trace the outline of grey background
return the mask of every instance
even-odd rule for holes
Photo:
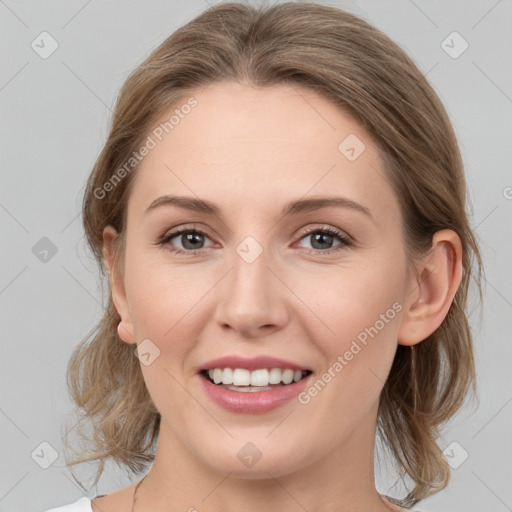
[[[104,141],[111,108],[121,84],[131,70],[171,32],[209,6],[205,1],[30,1],[0,0],[0,31],[2,58],[0,77],[1,127],[1,172],[0,205],[2,261],[0,268],[1,355],[0,428],[0,511],[39,511],[76,501],[83,494],[64,465],[61,433],[73,426],[72,409],[65,386],[65,370],[71,351],[101,316],[102,293],[94,263],[86,253],[79,213],[84,182]],[[457,1],[367,0],[357,2],[322,2],[348,9],[375,24],[404,48],[424,71],[449,112],[457,134],[466,165],[472,208],[471,219],[481,244],[486,266],[486,286],[482,319],[476,311],[470,318],[474,329],[480,403],[474,412],[467,406],[443,432],[442,447],[458,442],[449,455],[458,462],[466,451],[470,456],[453,472],[450,487],[418,505],[418,511],[512,511],[512,384],[510,376],[512,353],[508,319],[512,312],[511,231],[512,189],[512,84],[511,61],[512,37],[512,2],[508,0]],[[110,492],[130,483],[126,475],[111,464],[97,487],[90,488],[87,496]],[[48,31],[60,46],[49,58],[43,60],[30,45],[42,31]],[[469,48],[456,59],[446,53],[441,43],[455,30],[468,42]],[[400,487],[389,488],[394,479],[385,470],[379,478],[382,491],[400,495]],[[58,459],[45,470],[35,462],[50,456],[47,442],[58,452]],[[92,483],[93,466],[76,471]],[[39,252],[49,245],[46,236],[56,248],[56,254]],[[448,44],[460,49],[460,41]]]

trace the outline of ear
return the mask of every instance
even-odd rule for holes
[[[106,226],[103,231],[103,246],[102,250],[105,264],[109,273],[110,283],[112,294],[112,299],[117,312],[121,318],[121,322],[118,326],[118,332],[119,336],[124,342],[132,344],[135,343],[135,339],[133,326],[130,315],[122,276],[119,268],[116,268],[115,253],[115,244],[119,235],[115,229],[111,226]]]
[[[415,280],[412,291],[408,293],[405,303],[403,319],[398,334],[398,343],[402,345],[415,345],[428,337],[440,326],[447,314],[462,278],[462,245],[459,236],[452,230],[447,229],[436,232],[433,237],[431,250],[417,263]]]

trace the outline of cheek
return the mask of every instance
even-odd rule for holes
[[[315,281],[315,288],[309,283],[302,291],[315,314],[321,321],[309,322],[309,338],[315,342],[324,362],[317,389],[325,389],[317,403],[318,407],[325,407],[325,415],[332,415],[334,410],[352,410],[357,418],[375,404],[389,372],[396,351],[405,285],[405,257],[399,252],[389,250],[388,254],[381,253],[381,257],[360,266],[356,264],[337,269],[329,276],[325,275]],[[310,399],[306,394],[304,403]],[[311,393],[316,396],[314,388]]]
[[[379,331],[385,331],[391,335],[397,332],[398,318],[405,282],[400,255],[396,253],[396,257],[387,257],[387,262],[381,259],[360,265],[348,265],[344,268],[337,267],[321,277],[302,281],[302,290],[298,294],[308,299],[306,303],[320,320],[316,329],[318,335],[323,331],[322,339],[335,350],[341,349],[348,343],[375,325]]]
[[[151,340],[160,352],[149,365],[141,364],[141,368],[149,393],[158,410],[171,413],[170,409],[186,410],[190,397],[183,388],[184,363],[188,354],[194,347],[194,340],[200,339],[200,331],[205,318],[199,319],[199,315],[204,316],[204,308],[201,299],[206,293],[208,289],[204,273],[193,272],[191,264],[186,271],[179,268],[152,262],[148,256],[132,254],[131,260],[126,261],[126,291],[129,298],[130,313],[138,344],[147,339]]]
[[[126,287],[131,317],[137,341],[149,338],[162,350],[176,352],[186,351],[187,343],[196,337],[201,327],[199,316],[203,316],[205,300],[201,300],[214,285],[216,276],[207,271],[200,272],[192,265],[172,266],[158,261],[141,251],[130,256],[126,262]]]

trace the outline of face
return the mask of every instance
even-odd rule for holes
[[[138,169],[128,204],[123,289],[116,292],[115,302],[123,320],[120,335],[126,343],[143,343],[149,354],[141,367],[148,390],[162,417],[160,436],[170,446],[180,446],[207,468],[250,478],[282,475],[310,465],[354,443],[373,441],[379,396],[393,361],[407,288],[407,268],[399,203],[385,175],[376,145],[367,132],[345,112],[311,90],[283,85],[261,88],[232,83],[216,83],[192,95],[197,102],[163,138],[149,152]],[[210,382],[201,370],[218,367],[237,369],[237,383],[247,391],[245,377],[263,385],[271,374],[286,381],[291,372],[248,372],[276,368],[294,370],[297,383],[274,385],[268,391],[241,392]],[[162,196],[180,196],[213,204],[215,210],[186,208]],[[161,119],[168,120],[175,109],[186,103],[187,97]],[[229,382],[229,373],[217,371],[213,379],[221,375]],[[230,357],[239,358],[216,363],[217,358]],[[260,457],[252,466],[247,456]],[[337,199],[323,205],[318,199]]]

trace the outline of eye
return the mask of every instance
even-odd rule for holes
[[[313,248],[307,251],[308,253],[315,254],[329,254],[340,251],[352,244],[350,237],[340,230],[330,227],[324,227],[310,230],[302,234],[301,240],[310,238]],[[341,242],[339,245],[333,248],[331,246],[336,238]]]
[[[187,227],[182,227],[164,235],[156,242],[160,246],[167,246],[167,250],[174,253],[190,256],[194,256],[199,254],[208,247],[204,247],[205,239],[209,239],[208,234],[199,229]],[[321,228],[311,229],[301,234],[300,241],[310,238],[313,248],[311,249],[305,249],[307,253],[318,255],[319,254],[329,254],[341,251],[352,244],[352,239],[342,231],[338,229],[330,227],[325,227]],[[334,247],[331,246],[337,238],[341,243]]]
[[[181,228],[164,235],[158,242],[160,246],[169,245],[168,250],[180,254],[185,254],[191,256],[203,249],[204,238],[209,238],[207,234],[201,230],[188,228]],[[177,243],[181,244],[182,248],[174,246]]]

